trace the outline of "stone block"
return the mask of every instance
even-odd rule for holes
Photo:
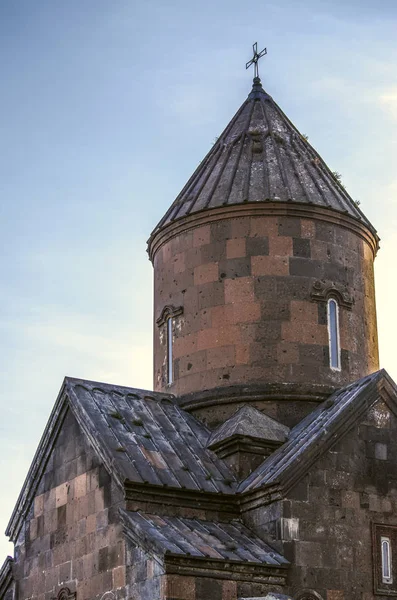
[[[226,259],[232,259],[246,256],[246,242],[245,238],[234,238],[226,241]]]
[[[293,255],[293,242],[292,238],[283,235],[279,236],[269,236],[269,255],[277,257],[289,257]]]
[[[237,583],[234,581],[223,581],[222,584],[222,600],[236,600],[237,596]]]
[[[74,496],[75,498],[79,498],[85,495],[87,491],[87,476],[86,472],[83,473],[74,479]]]
[[[253,276],[262,276],[269,275],[280,276],[284,276],[288,275],[289,269],[289,265],[288,260],[284,255],[280,256],[269,254],[269,256],[251,256],[251,271]]]
[[[167,575],[165,587],[166,587],[165,599],[170,598],[178,600],[196,600],[196,578],[189,576]]]
[[[314,239],[316,230],[315,227],[315,222],[311,220],[307,219],[301,219],[301,234],[302,238],[305,238]]]
[[[275,217],[251,217],[250,233],[250,237],[264,237],[270,235],[274,236],[278,235],[278,231],[277,218]]]
[[[194,270],[194,285],[201,285],[213,282],[218,280],[219,274],[219,270],[218,263],[214,262],[197,266]]]
[[[115,589],[123,587],[126,585],[126,567],[124,566],[118,566],[112,570],[112,578],[113,576],[112,585],[113,589]]]
[[[193,247],[200,247],[204,245],[209,244],[211,240],[211,232],[210,225],[206,225],[204,226],[198,227],[193,230]]]
[[[234,258],[226,260],[219,260],[219,277],[222,279],[233,279],[237,278],[246,277],[251,274],[251,263],[249,257],[244,257],[240,258]]]
[[[232,303],[237,303],[254,302],[254,296],[253,281],[251,277],[242,277],[242,278],[231,280],[226,279],[224,283],[225,289],[225,301],[227,304]]]
[[[269,255],[269,239],[266,235],[262,237],[255,237],[247,238],[246,250],[248,256],[260,256]]]

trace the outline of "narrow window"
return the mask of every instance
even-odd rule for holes
[[[392,584],[391,549],[390,538],[381,536],[381,555],[382,577],[382,583]]]
[[[340,359],[340,352],[339,329],[339,309],[337,301],[332,298],[328,300],[328,322],[329,344],[330,363],[330,367],[335,370],[341,370]]]
[[[166,322],[167,324],[167,383],[172,385],[173,381],[173,317],[169,317]]]

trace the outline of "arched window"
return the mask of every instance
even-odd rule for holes
[[[391,564],[392,566],[391,557],[391,549],[390,538],[381,536],[381,555],[382,577],[382,583],[392,584],[392,571]]]
[[[340,346],[339,323],[339,309],[338,302],[333,298],[328,299],[328,323],[329,345],[330,365],[331,369],[337,370],[341,370],[340,355]]]
[[[176,307],[171,305],[167,305],[163,309],[157,321],[157,325],[162,329],[161,336],[161,343],[165,345],[166,358],[165,363],[166,368],[163,374],[163,381],[170,385],[174,382],[174,355],[173,348],[174,334],[176,330],[175,326],[177,317],[183,314],[183,306]]]
[[[173,369],[173,324],[174,318],[171,316],[169,316],[166,321],[167,339],[167,383],[172,384],[174,379],[173,374],[174,376]]]

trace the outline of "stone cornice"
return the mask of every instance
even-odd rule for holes
[[[223,459],[238,452],[244,452],[246,453],[262,455],[267,452],[270,453],[279,447],[283,442],[257,438],[239,434],[234,434],[233,436],[218,442],[208,447],[215,452],[219,457]]]
[[[322,402],[332,394],[336,389],[335,387],[321,384],[314,385],[279,383],[257,383],[259,384],[224,386],[200,392],[194,392],[177,397],[175,400],[181,408],[190,412],[201,408],[220,405],[246,402],[267,401],[274,401],[281,402],[295,400],[316,403]]]
[[[235,581],[246,581],[258,583],[264,583],[282,586],[286,584],[288,565],[284,566],[276,565],[266,565],[258,563],[252,563],[229,560],[219,560],[211,558],[191,557],[183,557],[167,552],[164,556],[164,565],[166,574],[175,574],[187,576],[206,577],[210,577],[216,579],[225,579]]]
[[[125,497],[128,510],[135,510],[144,509],[148,504],[153,505],[160,505],[163,511],[171,510],[171,512],[180,507],[189,508],[192,515],[203,510],[222,514],[230,518],[236,518],[239,514],[239,496],[235,494],[225,494],[210,492],[197,491],[144,484],[139,484],[132,482],[125,482]]]
[[[332,223],[350,230],[364,240],[370,247],[375,258],[379,245],[379,238],[375,230],[371,230],[361,222],[346,214],[338,212],[333,209],[306,204],[272,202],[265,202],[238,204],[203,210],[178,219],[152,235],[148,241],[148,251],[150,259],[153,262],[156,253],[161,246],[180,233],[203,225],[221,220],[246,216],[286,216],[311,219]]]

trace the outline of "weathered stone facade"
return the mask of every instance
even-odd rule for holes
[[[376,231],[305,138],[298,132],[255,78],[251,93],[150,236],[149,254],[154,266],[154,392],[66,377],[6,531],[15,546],[15,558],[8,557],[0,571],[0,600],[314,600],[374,600],[397,595],[397,387],[384,370],[379,372],[373,264],[378,247]]]
[[[167,386],[167,338],[164,324],[154,326],[154,355],[155,389],[174,393],[189,400],[192,393],[197,411],[200,392],[221,387],[231,387],[230,395],[241,399],[241,388],[260,389],[261,401],[255,405],[288,425],[295,424],[310,407],[307,400],[324,398],[333,390],[378,369],[378,357],[373,265],[376,243],[370,232],[345,218],[329,220],[328,213],[275,207],[271,211],[261,207],[242,206],[232,212],[229,208],[200,215],[200,225],[195,216],[185,221],[167,235],[162,231],[162,245],[153,240],[155,319],[167,304],[183,308],[183,313],[174,319],[174,382]],[[327,293],[340,297],[341,371],[330,370],[327,322]],[[222,410],[218,423],[237,409],[234,402],[226,413]],[[293,404],[291,409],[285,401],[286,394]],[[302,409],[294,400],[305,400]],[[207,405],[204,401],[205,416],[208,420]]]
[[[125,598],[125,544],[123,539],[117,511],[123,499],[111,478],[87,442],[73,416],[69,410],[48,461],[29,512],[24,521],[15,546],[15,559],[14,576],[20,598],[36,598],[43,600],[57,596],[58,592],[65,587],[78,594],[77,598],[88,599],[103,595],[108,590],[117,590],[118,597]]]
[[[247,522],[266,537],[281,551],[291,563],[288,580],[288,591],[294,598],[303,590],[313,590],[326,600],[346,600],[352,598],[371,600],[376,597],[373,591],[374,549],[372,528],[374,523],[396,525],[397,503],[397,464],[395,459],[397,447],[397,417],[381,399],[372,407],[344,438],[339,441],[311,467],[310,471],[288,492],[282,501],[272,504],[266,511],[262,507],[246,513]]]

